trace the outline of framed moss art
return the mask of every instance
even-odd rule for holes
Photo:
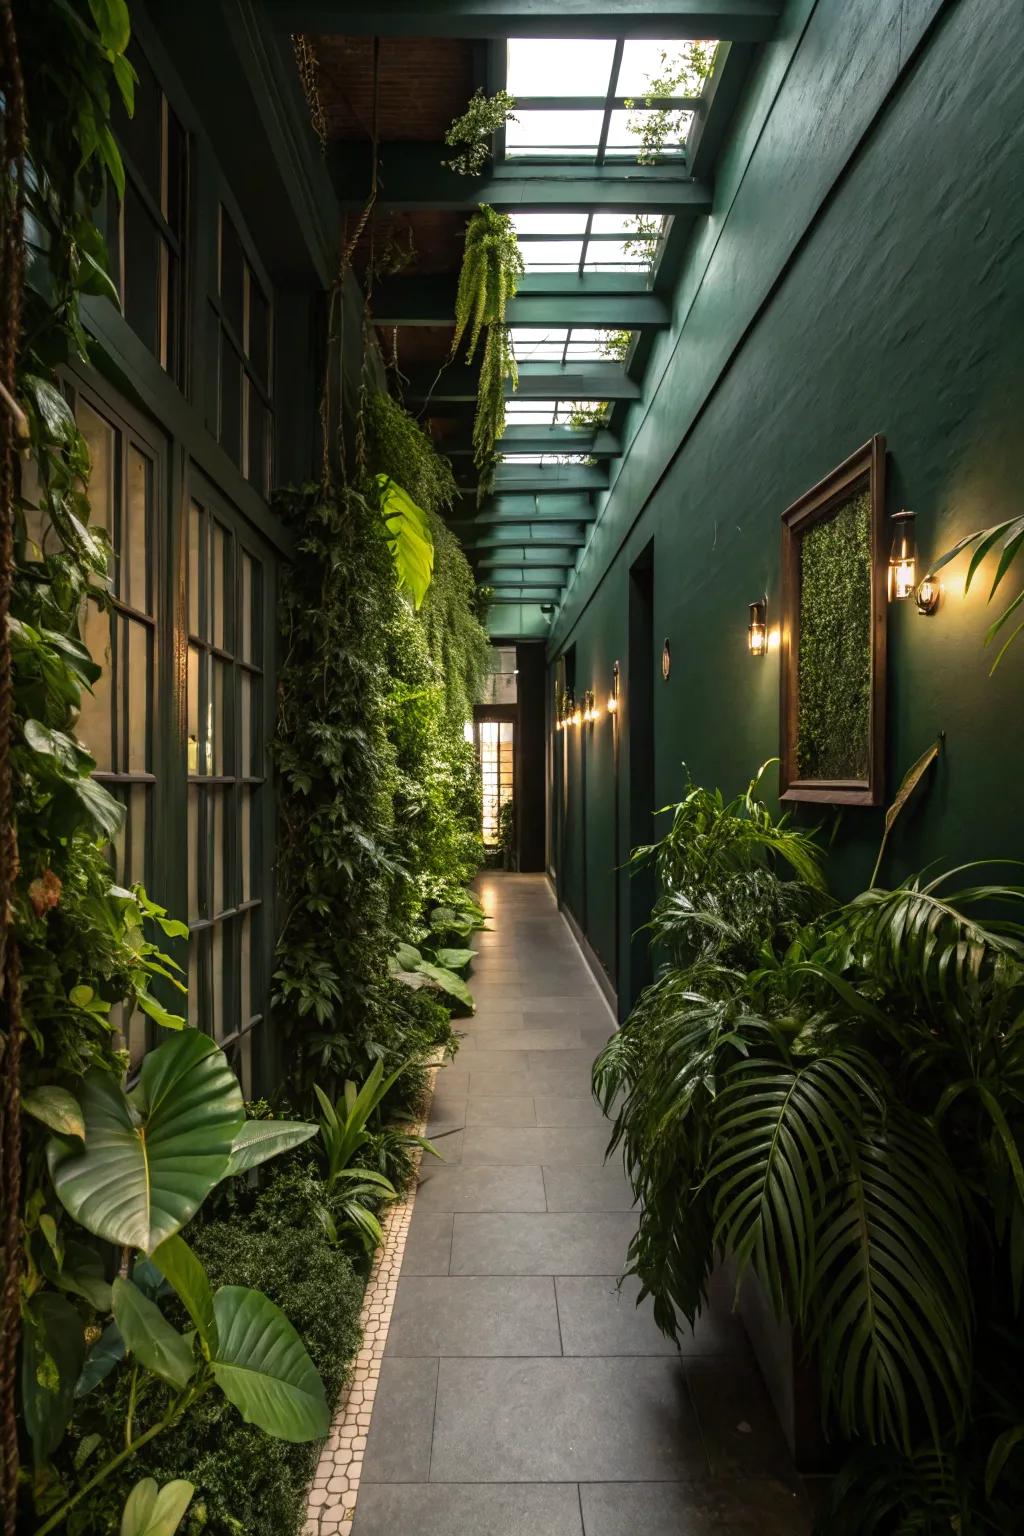
[[[886,552],[884,547],[885,439],[877,435],[786,510],[782,520],[781,741],[780,787],[782,799],[869,806],[884,803],[885,729]]]

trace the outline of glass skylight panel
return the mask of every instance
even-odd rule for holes
[[[637,107],[633,109],[616,109],[611,112],[605,153],[610,156],[635,158],[645,150],[643,131],[645,126],[655,122],[661,115],[658,108]],[[681,155],[692,121],[693,113],[669,111],[671,129],[658,152],[659,160]]]
[[[595,212],[592,219],[591,231],[592,235],[615,235],[624,236],[630,234],[634,230],[637,217],[637,213],[605,213]]]
[[[671,40],[629,39],[625,41],[616,87],[616,94],[642,100],[647,92],[651,82],[669,75],[678,76],[696,51],[702,52],[705,57],[713,58],[718,43],[711,41],[698,43],[688,40]],[[700,94],[699,72],[691,67],[685,71],[686,77],[672,92],[676,97]]]
[[[560,363],[568,340],[568,329],[519,328],[514,326],[510,332],[515,356],[519,362],[552,360]]]
[[[552,452],[532,454],[501,454],[501,462],[508,465],[583,465],[591,463],[590,456],[583,454],[559,453]]]
[[[550,214],[538,213],[515,213],[510,216],[518,237],[562,235],[566,236],[583,235],[587,227],[587,214],[554,213]]]
[[[544,96],[602,96],[607,94],[616,45],[612,39],[514,39],[508,41],[506,89],[516,98]]]
[[[647,271],[650,267],[652,254],[651,245],[645,241],[636,244],[626,241],[604,241],[591,242],[588,246],[584,266],[584,271],[600,271],[609,272],[639,270]]]
[[[521,238],[519,246],[526,272],[540,272],[574,270],[578,268],[583,254],[583,239],[571,241],[533,241]]]
[[[605,419],[608,407],[607,402],[595,401],[571,401],[561,400],[555,403],[554,424],[582,427],[599,424]]]
[[[604,116],[602,110],[518,110],[506,127],[506,157],[576,155],[595,156],[602,131]]]

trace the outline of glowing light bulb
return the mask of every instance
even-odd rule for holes
[[[764,656],[768,648],[768,632],[766,619],[767,597],[760,600],[749,605],[750,615],[748,626],[748,645],[751,656]]]
[[[914,522],[916,513],[905,509],[893,515],[894,533],[888,565],[888,593],[890,601],[903,601],[913,597],[917,583],[916,573],[917,555]]]

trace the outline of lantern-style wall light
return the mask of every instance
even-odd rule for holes
[[[574,726],[578,728],[582,726],[583,722],[583,709],[577,704],[572,712],[572,722]]]
[[[767,598],[765,594],[761,599],[749,605],[748,640],[749,651],[752,656],[765,656],[768,647],[767,610]]]
[[[915,528],[916,514],[910,510],[904,509],[892,515],[894,528],[888,567],[888,595],[890,601],[908,600],[914,596],[916,585],[917,552]]]
[[[592,689],[585,690],[584,699],[583,722],[589,725],[593,725],[597,720],[598,716],[596,706],[595,694]]]
[[[607,703],[608,713],[614,715],[618,712],[619,702],[620,680],[620,664],[618,660],[613,663],[612,686]]]

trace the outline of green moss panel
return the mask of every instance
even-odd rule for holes
[[[799,777],[810,779],[866,779],[869,766],[871,685],[871,574],[870,497],[865,491],[829,517],[811,526],[801,538],[800,555],[797,754]]]

